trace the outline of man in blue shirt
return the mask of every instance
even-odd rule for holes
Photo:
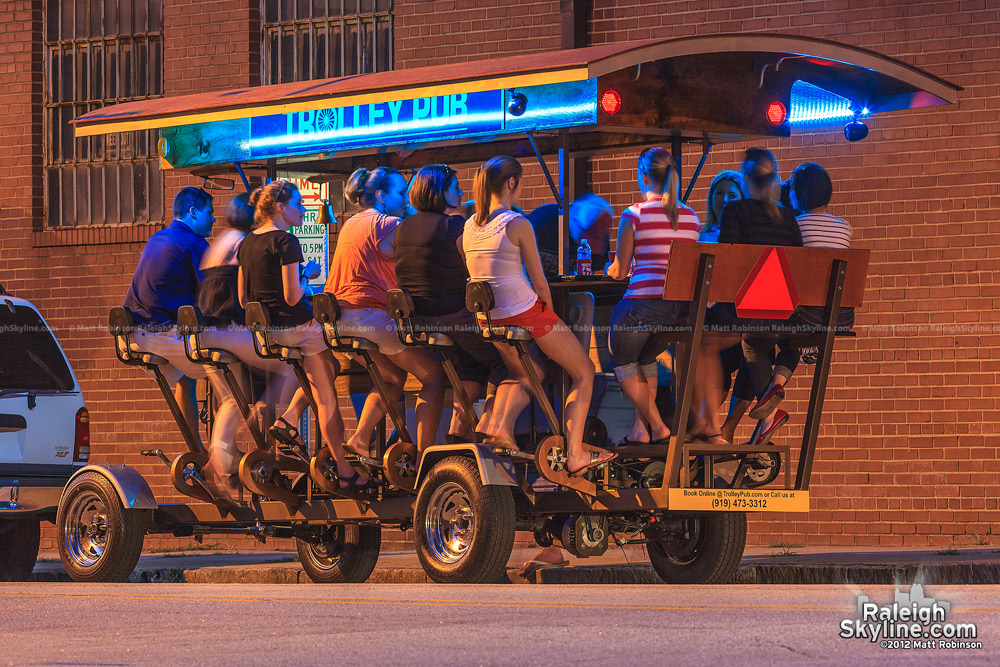
[[[174,387],[175,397],[192,431],[199,440],[197,405],[195,390],[196,380],[206,378],[206,367],[190,362],[185,355],[184,346],[176,331],[177,311],[181,306],[196,304],[196,291],[202,277],[200,265],[208,244],[205,239],[211,234],[214,221],[212,195],[198,188],[184,187],[175,197],[173,203],[173,219],[169,226],[153,235],[146,243],[123,304],[133,312],[137,329],[132,342],[138,349],[167,359],[172,365],[161,370]]]

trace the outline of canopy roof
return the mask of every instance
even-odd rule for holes
[[[789,107],[794,83],[801,80],[847,100],[857,113],[863,107],[871,113],[954,103],[959,87],[898,60],[827,40],[787,35],[747,33],[606,45],[354,76],[137,101],[102,108],[73,120],[78,136],[146,129],[161,129],[161,149],[168,166],[190,168],[274,159],[316,169],[350,169],[361,157],[381,153],[400,166],[428,160],[473,161],[502,151],[514,154],[530,152],[526,136],[531,133],[544,153],[570,144],[573,150],[594,152],[657,142],[668,136],[711,142],[790,134],[790,123],[769,124],[764,110],[775,100]],[[598,100],[610,88],[621,95],[621,113],[610,114],[598,109]],[[515,91],[527,96],[527,114],[512,114],[507,108]]]

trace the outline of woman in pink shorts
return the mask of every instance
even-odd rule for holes
[[[363,209],[346,221],[340,231],[325,290],[336,297],[342,309],[342,316],[337,328],[342,334],[371,340],[380,349],[369,353],[395,399],[402,393],[408,371],[421,383],[415,407],[417,426],[416,445],[420,451],[434,444],[444,405],[445,377],[440,361],[429,350],[404,346],[399,340],[395,323],[387,311],[387,291],[396,287],[394,239],[401,215],[405,214],[407,181],[399,172],[392,168],[380,167],[373,170],[360,168],[351,175],[344,188],[345,198]],[[346,445],[350,451],[370,456],[369,442],[375,427],[387,412],[378,393],[373,391],[366,399],[356,430]]]
[[[543,271],[531,222],[513,210],[521,191],[522,165],[512,157],[500,156],[491,159],[480,168],[474,182],[476,214],[466,222],[463,236],[459,241],[471,279],[489,281],[496,299],[491,317],[493,324],[516,326],[527,329],[540,349],[568,373],[572,383],[565,408],[566,426],[567,470],[573,476],[612,460],[616,456],[606,450],[585,447],[583,441],[584,425],[590,406],[595,369],[594,365],[574,334],[552,310],[551,295]],[[506,380],[498,389],[491,423],[480,427],[505,446],[514,447],[513,422],[529,402],[528,383],[514,347],[504,344],[496,344],[514,380]],[[541,376],[541,369],[536,365],[536,372]]]

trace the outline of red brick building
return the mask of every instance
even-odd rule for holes
[[[170,499],[163,465],[138,457],[137,450],[154,445],[180,452],[180,438],[154,385],[145,375],[117,364],[105,326],[108,308],[120,304],[145,239],[170,219],[164,212],[178,186],[197,183],[191,176],[157,171],[154,136],[75,140],[65,121],[88,110],[120,101],[392,68],[397,69],[557,49],[573,40],[573,8],[581,10],[590,44],[746,31],[787,33],[832,39],[902,60],[963,87],[956,105],[876,116],[868,140],[848,144],[840,131],[798,135],[766,145],[776,151],[784,175],[805,159],[823,163],[835,181],[831,211],[853,223],[856,246],[873,250],[866,305],[858,312],[858,339],[838,342],[813,479],[811,513],[753,516],[750,543],[799,542],[815,545],[897,546],[990,543],[1000,512],[997,399],[1000,339],[995,303],[1000,294],[1000,6],[992,0],[925,2],[911,0],[705,1],[422,0],[414,3],[385,0],[218,0],[0,0],[0,100],[0,280],[9,291],[34,301],[55,329],[83,386],[92,417],[92,461],[130,464],[149,476],[159,500]],[[592,188],[620,210],[634,201],[634,155],[595,158]],[[735,167],[743,145],[725,145],[714,150],[690,201],[703,216],[706,181],[718,170]],[[528,207],[547,195],[538,169],[529,166]],[[800,436],[805,403],[792,400],[788,437]],[[790,397],[806,397],[810,373],[804,370],[793,384]]]

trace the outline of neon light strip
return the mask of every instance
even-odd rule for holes
[[[812,123],[819,124],[825,121],[840,121],[853,119],[855,115],[850,100],[827,90],[800,80],[794,83],[791,90],[789,122],[793,124],[805,124]]]
[[[444,117],[430,120],[406,121],[374,127],[363,126],[320,132],[301,133],[251,139],[245,147],[251,150],[281,146],[311,145],[327,142],[347,143],[352,139],[377,138],[399,134],[411,135],[400,139],[413,139],[412,135],[422,131],[458,130],[470,125],[490,123],[502,123],[506,115],[502,111],[464,114],[456,117]],[[593,111],[595,102],[525,111],[524,115],[510,119],[519,121],[580,114]]]

